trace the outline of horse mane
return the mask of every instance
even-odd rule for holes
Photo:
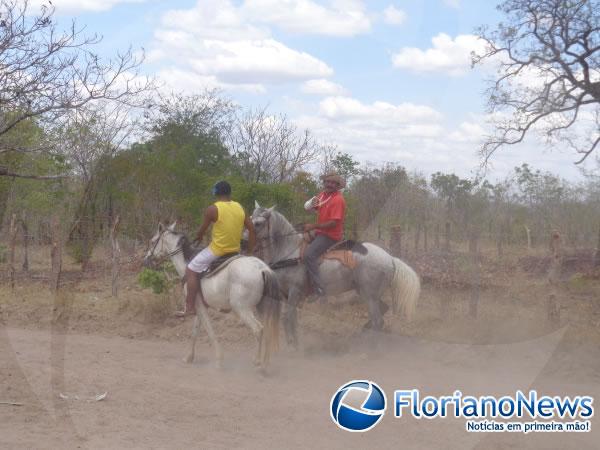
[[[174,233],[180,236],[177,246],[182,248],[183,255],[186,262],[191,261],[202,249],[194,246],[193,246],[186,235],[182,233]]]
[[[284,215],[277,211],[272,211],[271,215],[272,219],[276,222],[272,227],[272,229],[282,233],[283,234],[289,234],[295,232],[301,233],[296,230],[296,229],[287,219]],[[276,241],[281,238],[281,236],[274,235],[273,237]]]

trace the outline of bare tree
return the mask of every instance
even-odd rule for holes
[[[63,125],[67,114],[99,100],[110,101],[131,105],[143,103],[144,99],[138,95],[153,88],[153,81],[139,76],[137,71],[142,59],[135,56],[131,48],[110,60],[102,60],[94,50],[94,46],[102,40],[98,35],[84,36],[74,21],[66,31],[59,31],[53,17],[54,9],[51,5],[43,6],[37,14],[32,14],[27,1],[15,0],[0,0],[0,101],[0,156],[12,153],[50,153],[58,151],[56,143],[48,139],[32,147],[22,145],[11,131],[24,121],[33,120],[46,130]],[[25,176],[33,179],[37,176],[11,173],[6,168],[0,167],[0,176]]]
[[[597,147],[600,142],[600,0],[506,0],[497,7],[507,18],[506,22],[500,23],[494,31],[490,32],[484,27],[479,30],[479,34],[487,43],[487,51],[482,55],[473,55],[473,64],[493,60],[500,65],[496,79],[491,83],[488,102],[490,112],[495,114],[496,132],[486,140],[482,148],[482,155],[486,161],[500,146],[519,143],[532,131],[542,132],[549,143],[560,142],[566,143],[581,155],[577,163],[584,161]]]
[[[265,108],[248,111],[238,118],[230,143],[234,155],[245,179],[253,182],[278,183],[290,180],[296,172],[308,164],[315,161],[320,151],[319,146],[307,129],[301,132],[283,115],[270,115]]]

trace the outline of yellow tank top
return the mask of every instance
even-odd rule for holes
[[[234,201],[219,201],[214,203],[218,210],[218,217],[212,228],[212,238],[210,246],[210,250],[217,256],[221,256],[230,253],[239,252],[244,225],[245,213],[241,205]]]

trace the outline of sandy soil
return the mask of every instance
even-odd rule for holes
[[[3,323],[0,327],[0,402],[20,402],[22,406],[0,405],[0,448],[318,448],[498,448],[598,448],[599,434],[597,420],[592,419],[592,433],[573,434],[466,433],[464,419],[394,419],[391,408],[378,426],[366,434],[351,434],[338,429],[329,418],[329,402],[336,389],[349,380],[366,378],[377,382],[388,394],[388,402],[394,389],[415,388],[434,395],[452,394],[457,388],[471,395],[508,394],[532,388],[549,395],[600,395],[599,310],[589,292],[562,295],[562,320],[558,326],[547,323],[544,308],[543,288],[532,281],[525,289],[484,292],[478,320],[466,317],[469,293],[425,289],[416,320],[409,324],[397,319],[388,321],[386,333],[370,337],[358,332],[366,317],[363,305],[334,301],[324,307],[309,305],[302,310],[302,349],[294,352],[283,344],[266,376],[257,372],[251,364],[254,349],[250,333],[231,315],[214,315],[216,329],[226,349],[224,369],[216,370],[205,336],[200,341],[196,364],[183,364],[191,322],[160,318],[161,300],[138,289],[130,279],[120,300],[110,299],[105,282],[82,284],[56,300],[39,285],[20,287],[14,292],[0,289]],[[103,401],[91,401],[95,395],[109,392]]]

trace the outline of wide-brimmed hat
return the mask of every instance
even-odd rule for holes
[[[330,172],[321,176],[320,179],[323,181],[335,181],[338,185],[340,189],[345,187],[346,186],[346,182],[344,178],[335,172]]]

